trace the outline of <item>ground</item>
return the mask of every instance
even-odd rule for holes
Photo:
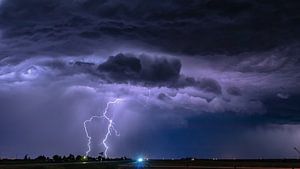
[[[18,164],[0,164],[0,169],[131,169],[138,168],[140,169],[145,168],[166,169],[171,168],[186,169],[190,168],[205,169],[263,169],[269,169],[273,168],[280,169],[293,169],[300,168],[300,160],[192,160],[150,160],[148,161],[139,162],[131,161],[121,161],[97,162],[86,162],[64,163],[40,163]]]

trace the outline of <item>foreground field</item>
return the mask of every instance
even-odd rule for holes
[[[145,161],[144,163],[138,163],[136,162],[118,165],[120,169],[145,168],[165,169],[169,168],[184,169],[192,168],[205,169],[239,169],[237,168],[244,169],[269,169],[273,168],[280,169],[293,169],[300,168],[300,161],[296,160],[193,160],[195,161],[187,160],[153,160],[149,161]]]
[[[173,169],[171,168],[180,169],[186,169],[190,168],[201,169],[270,169],[274,168],[279,169],[300,169],[300,161],[296,160],[193,160],[195,161],[187,160],[150,160],[142,162],[128,161],[120,161],[98,162],[85,162],[63,163],[46,163],[24,164],[0,164],[0,169],[133,169],[137,168],[142,169],[142,168],[169,169]]]
[[[108,162],[101,162],[103,163],[97,162],[84,162],[64,163],[45,163],[25,164],[0,164],[0,169],[115,169],[119,168],[118,166],[129,162],[122,162],[118,161],[114,162],[115,161],[112,161]]]

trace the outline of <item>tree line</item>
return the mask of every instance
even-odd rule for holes
[[[7,161],[15,161],[32,162],[36,162],[41,163],[46,162],[50,163],[75,162],[95,161],[102,161],[121,160],[130,160],[130,159],[126,157],[110,158],[106,158],[100,155],[97,157],[84,156],[78,155],[76,156],[72,154],[67,155],[69,156],[62,155],[64,156],[56,155],[51,156],[53,157],[44,156],[46,155],[41,155],[35,158],[31,158],[29,155],[25,155],[23,159],[1,159],[0,157],[0,161],[4,162]]]

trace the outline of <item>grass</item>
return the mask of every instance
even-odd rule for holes
[[[300,160],[193,160],[195,161],[187,160],[151,160],[149,161],[145,161],[145,168],[148,168],[152,166],[181,166],[184,168],[188,168],[188,166],[192,166],[215,167],[233,167],[231,168],[238,167],[270,167],[275,168],[279,167],[288,168],[300,168]],[[12,164],[0,164],[0,169],[117,169],[119,165],[126,164],[124,165],[128,167],[122,167],[125,168],[134,168],[131,162],[133,161],[129,161],[123,160],[125,161],[108,161],[100,163],[101,162],[94,162],[86,163],[82,162],[64,163],[26,163],[22,164],[20,163]]]
[[[291,168],[295,167],[299,168],[300,166],[300,161],[298,160],[284,160],[276,159],[274,160],[193,160],[195,161],[187,160],[153,160],[148,163],[152,166],[164,166],[168,165],[173,166],[205,166],[209,167],[211,166],[218,167],[250,167],[269,167],[280,168],[278,167]]]
[[[104,162],[102,163],[98,162],[86,163],[82,162],[68,163],[45,163],[27,164],[4,164],[0,165],[0,169],[114,169],[118,168],[118,165],[126,163],[128,163],[128,160],[127,162],[121,161],[117,161],[119,162]]]

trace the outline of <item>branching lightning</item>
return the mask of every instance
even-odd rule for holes
[[[97,118],[101,118],[101,116],[92,116],[91,118],[85,121],[84,122],[84,127],[86,135],[86,136],[88,139],[88,144],[87,142],[88,149],[85,154],[85,156],[86,158],[91,150],[91,141],[92,137],[89,135],[86,124],[89,122],[90,122],[94,119]]]
[[[88,141],[87,145],[88,149],[85,154],[85,157],[87,157],[91,150],[91,141],[92,137],[89,134],[87,128],[87,123],[89,123],[93,121],[94,119],[98,119],[105,118],[103,119],[107,120],[108,124],[105,136],[103,140],[102,139],[102,144],[103,144],[105,149],[104,154],[105,158],[107,158],[107,154],[109,147],[107,144],[107,140],[108,138],[114,131],[115,135],[119,136],[119,134],[117,130],[115,128],[115,123],[114,123],[112,118],[111,118],[107,115],[110,105],[118,103],[123,100],[121,99],[116,99],[113,101],[109,101],[106,105],[106,107],[102,115],[95,115],[91,117],[88,120],[84,121],[84,128],[87,139],[88,137]]]

